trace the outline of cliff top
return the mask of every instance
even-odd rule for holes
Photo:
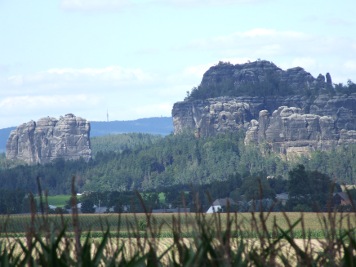
[[[329,72],[324,76],[321,74],[316,78],[302,68],[298,67],[283,70],[270,61],[262,60],[257,61],[234,65],[229,63],[220,62],[207,70],[203,76],[201,83],[198,87],[193,88],[186,100],[191,100],[213,98],[223,96],[229,96],[233,97],[244,96],[271,96],[276,95],[280,96],[301,95],[317,95],[321,92],[335,91]]]

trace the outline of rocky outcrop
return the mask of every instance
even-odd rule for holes
[[[58,120],[50,117],[40,119],[36,122],[32,121],[21,125],[11,132],[6,147],[6,158],[12,160],[17,159],[25,162],[29,164],[34,164],[38,163],[43,164],[48,163],[56,159],[61,158],[65,160],[76,160],[82,158],[87,161],[91,158],[90,135],[90,123],[83,118],[77,117],[72,114],[67,114]]]
[[[236,129],[247,128],[246,122],[248,123],[252,119],[258,120],[260,110],[266,110],[271,114],[281,106],[286,106],[300,108],[304,114],[313,114],[321,116],[330,116],[334,121],[337,129],[356,130],[356,94],[346,95],[337,95],[331,96],[327,94],[322,94],[313,99],[300,95],[284,97],[279,96],[259,97],[241,96],[243,97],[224,97],[212,98],[204,100],[191,100],[174,103],[172,114],[175,134],[186,132],[200,132],[202,136],[210,136],[222,131],[229,130],[235,131]]]
[[[258,61],[235,65],[228,63],[219,62],[219,64],[211,67],[204,75],[201,82],[200,87],[205,88],[213,87],[217,90],[223,89],[224,86],[228,86],[233,88],[235,92],[243,93],[247,87],[251,87],[251,85],[272,86],[275,88],[266,88],[269,90],[274,89],[278,90],[281,95],[293,94],[298,91],[319,90],[325,90],[328,88],[327,83],[332,81],[330,74],[327,74],[328,80],[323,75],[319,75],[318,78],[314,78],[310,73],[306,72],[303,68],[299,67],[292,68],[285,71],[276,66],[274,63],[264,60],[258,60]],[[255,96],[259,93],[268,94],[271,92],[255,92]]]
[[[172,114],[175,134],[186,132],[194,133],[198,136],[209,136],[228,131],[236,132],[241,129],[245,130],[248,142],[268,143],[273,151],[285,153],[292,150],[305,150],[326,149],[343,144],[353,143],[355,139],[356,123],[356,93],[344,94],[336,91],[333,87],[330,74],[320,75],[316,78],[300,67],[289,69],[285,71],[267,61],[257,61],[239,65],[234,65],[227,63],[221,63],[210,68],[204,75],[201,83],[185,100],[174,104]],[[230,96],[219,96],[224,94]]]
[[[344,144],[356,143],[356,131],[352,130],[338,129],[335,125],[335,120],[329,116],[321,116],[313,114],[304,114],[300,108],[281,106],[271,114],[266,110],[260,111],[258,121],[253,119],[246,133],[245,144],[257,144],[262,145],[263,149],[287,155],[288,158],[298,155],[308,153],[317,150],[328,150]]]
[[[226,98],[219,98],[197,101],[176,103],[173,109],[173,121],[175,133],[194,132],[198,136],[205,136],[214,135],[220,132],[237,131],[244,127],[248,127],[248,124],[253,117],[250,104],[244,102],[236,101],[235,99],[226,97]]]

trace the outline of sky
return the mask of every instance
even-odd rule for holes
[[[313,75],[330,73],[334,83],[346,83],[349,79],[356,82],[356,0],[301,0],[297,1],[283,0],[54,0],[50,1],[36,0],[0,0],[0,128],[15,126],[30,121],[49,116],[58,118],[68,113],[93,121],[106,121],[109,113],[109,120],[129,120],[152,117],[170,116],[173,104],[184,99],[188,91],[199,84],[205,71],[222,61],[238,64],[259,59],[271,61],[283,69],[300,66]]]

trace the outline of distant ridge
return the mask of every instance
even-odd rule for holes
[[[99,122],[95,121],[91,122],[91,137],[100,136],[109,134],[130,133],[134,132],[137,133],[145,133],[152,134],[167,135],[173,132],[173,125],[171,117],[154,117],[150,118],[146,118],[134,120],[122,121],[115,121],[103,122],[105,121]]]
[[[96,121],[91,121],[91,131],[90,133],[91,137],[100,136],[111,134],[128,133],[143,133],[163,135],[167,135],[173,132],[173,125],[171,117],[154,117],[150,118],[146,118],[134,120],[122,121],[110,121],[108,122],[104,121],[100,122]],[[0,153],[4,153],[6,150],[6,143],[10,134],[12,130],[16,129],[16,127],[10,127],[8,128],[0,129]]]

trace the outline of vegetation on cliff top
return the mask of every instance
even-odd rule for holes
[[[267,61],[257,61],[240,65],[235,65],[228,63],[222,62],[210,68],[204,75],[202,83],[198,86],[193,88],[191,92],[187,92],[187,100],[192,100],[212,98],[224,96],[236,97],[241,96],[256,96],[260,97],[271,96],[285,96],[298,95],[313,96],[317,95],[321,92],[332,94],[340,93],[348,95],[356,91],[356,85],[350,79],[346,85],[340,84],[330,84],[331,78],[329,82],[321,81],[311,77],[311,75],[299,67],[293,69],[296,73],[287,74],[272,63]],[[310,78],[314,80],[314,83],[310,83]],[[330,76],[327,73],[327,81]],[[281,72],[286,74],[282,77]],[[296,84],[290,81],[293,80]]]

